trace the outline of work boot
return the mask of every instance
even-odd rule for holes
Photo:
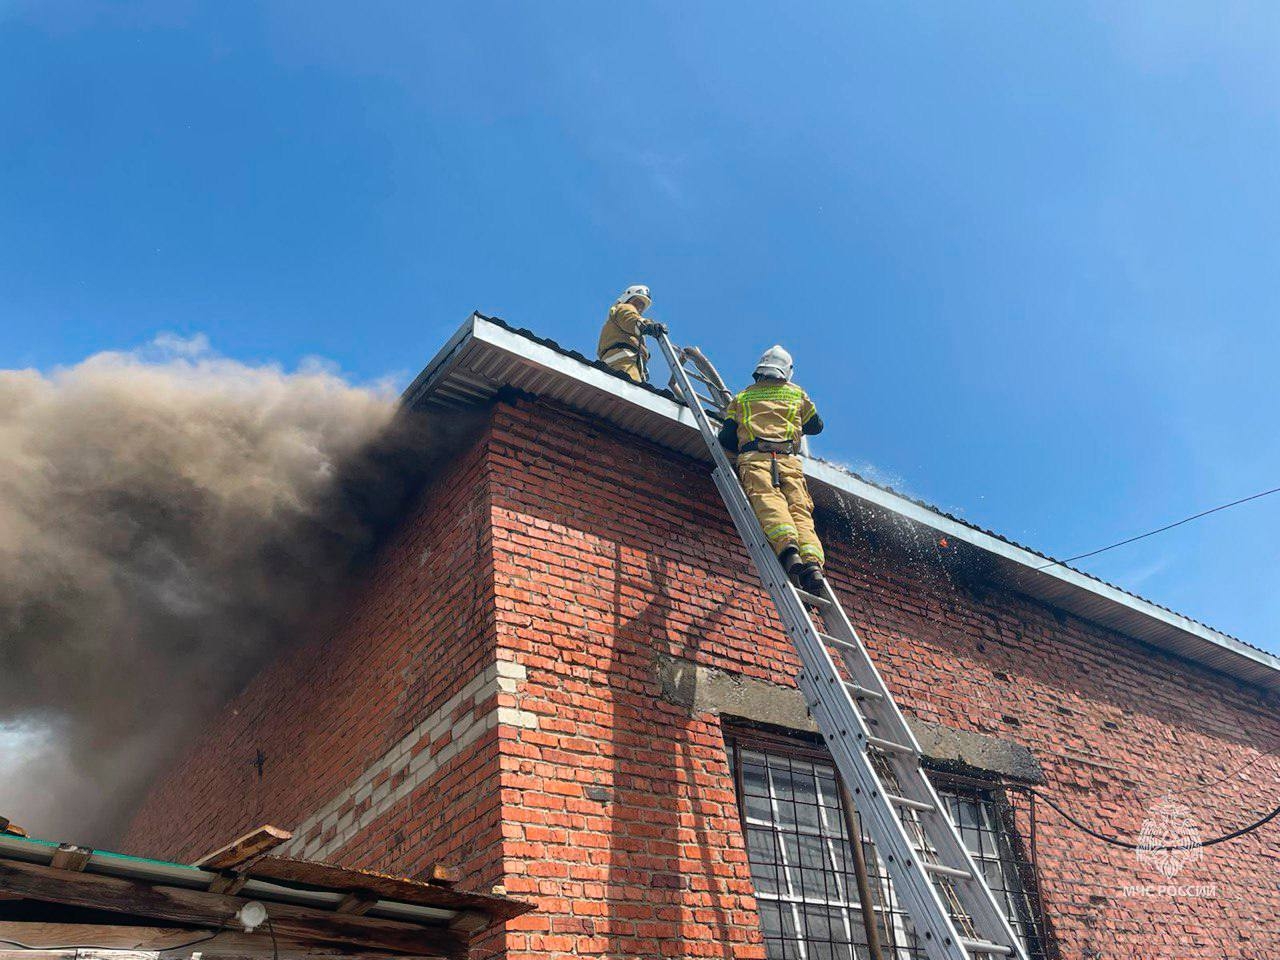
[[[798,549],[793,546],[787,546],[778,556],[778,560],[788,577],[793,577],[797,570],[802,564]]]
[[[796,574],[796,578],[802,590],[813,595],[821,595],[825,583],[821,565],[814,563],[806,563],[800,567]]]

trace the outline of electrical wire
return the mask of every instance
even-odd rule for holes
[[[1181,796],[1194,793],[1200,793],[1229,780],[1233,779],[1265,758],[1276,756],[1276,747],[1273,747],[1242,763],[1238,767],[1216,779],[1203,784],[1189,785],[1183,788],[1164,792],[1161,796]]]
[[[272,921],[269,912],[266,917],[266,924],[272,940],[273,956],[273,960],[279,960],[278,944]]]
[[[1061,816],[1069,823],[1088,835],[1107,844],[1130,850],[1175,851],[1213,846],[1233,840],[1253,832],[1280,816],[1280,805],[1252,823],[1223,835],[1199,842],[1168,845],[1152,845],[1138,844],[1113,835],[1108,835],[1096,830],[1081,822],[1044,794],[1028,787],[1026,792],[1042,801]]]
[[[1064,565],[1100,554],[1108,551],[1155,535],[1223,510],[1280,492],[1280,486],[1224,504],[1220,505],[1155,529],[1097,549],[1061,560],[1055,560],[1037,567],[1036,570],[1043,570],[1053,566]]]
[[[25,950],[38,951],[76,950],[85,949],[110,951],[124,949],[118,946],[106,946],[90,944],[52,945],[32,945],[5,938],[0,938],[0,943],[11,945]],[[165,952],[185,949],[211,940],[221,935],[226,931],[220,928],[212,934],[183,943],[155,948],[157,952]]]

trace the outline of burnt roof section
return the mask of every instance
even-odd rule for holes
[[[1280,691],[1280,659],[1270,653],[1080,570],[1058,563],[1050,556],[819,458],[807,457],[804,465],[818,503],[830,507],[871,506],[934,530],[981,552],[994,580],[1056,607],[1259,687]],[[405,391],[401,403],[409,409],[449,409],[489,402],[504,387],[553,399],[697,459],[709,459],[691,416],[670,390],[635,382],[585,355],[496,318],[474,312]]]

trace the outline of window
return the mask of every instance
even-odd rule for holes
[[[732,761],[738,786],[740,811],[769,960],[866,960],[869,956],[852,852],[835,769],[825,751],[747,735],[732,739]],[[950,783],[935,776],[933,781],[968,847],[1032,958],[1043,957],[1027,894],[999,815],[995,793],[980,786]],[[873,844],[862,835],[870,892],[884,960],[924,960],[925,952],[915,944],[908,917],[896,898]]]

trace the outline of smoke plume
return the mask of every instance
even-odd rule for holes
[[[377,521],[403,497],[414,438],[387,391],[355,387],[318,364],[287,373],[274,366],[249,366],[210,354],[205,341],[164,337],[142,352],[104,353],[48,375],[30,370],[0,371],[0,813],[40,835],[100,844],[110,841],[156,766],[202,715],[217,704],[312,617],[319,599],[333,594],[375,537]]]

